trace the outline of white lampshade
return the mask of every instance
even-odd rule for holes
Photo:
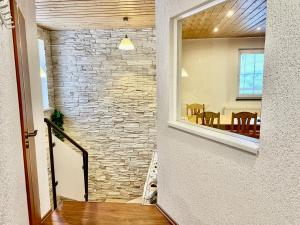
[[[130,39],[129,39],[127,35],[126,34],[125,38],[123,38],[119,46],[119,49],[122,50],[133,50],[135,49],[134,45]]]

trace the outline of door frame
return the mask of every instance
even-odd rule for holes
[[[17,35],[16,27],[12,29],[13,45],[15,65],[18,97],[18,102],[20,119],[20,123],[23,154],[24,171],[26,188],[27,200],[29,223],[31,225],[40,225],[41,221],[40,214],[37,215],[35,209],[40,205],[36,206],[34,202],[38,202],[40,201],[39,197],[39,193],[37,193],[33,190],[38,190],[38,182],[31,182],[30,178],[31,179],[38,180],[37,175],[30,173],[28,166],[29,159],[27,158],[26,151],[28,151],[26,145],[25,130],[23,113],[23,104],[25,104],[22,99],[21,78],[19,66],[20,61],[18,52]],[[17,9],[17,2],[14,0],[9,0],[12,19],[14,26],[17,26],[15,12],[16,7]],[[33,184],[35,188],[31,188]],[[33,198],[36,201],[32,201]],[[25,55],[28,57],[28,54]]]

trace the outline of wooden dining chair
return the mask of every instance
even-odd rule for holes
[[[220,128],[220,112],[217,113],[213,112],[202,112],[204,113],[197,114],[196,121],[197,125],[199,123],[199,119],[201,119],[201,124],[206,126]],[[216,118],[217,122],[215,125],[214,122]]]
[[[191,112],[192,117],[193,116],[205,111],[205,105],[203,104],[187,104],[186,107],[186,115],[189,116],[189,112]]]
[[[231,133],[232,132],[248,136],[255,137],[257,136],[257,113],[244,112],[241,112],[237,113],[232,113],[231,129]],[[235,124],[235,119],[237,119],[237,124]],[[251,123],[251,120],[253,120],[253,123]]]

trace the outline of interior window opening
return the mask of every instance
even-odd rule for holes
[[[228,0],[177,21],[178,54],[177,103],[177,120],[204,128],[255,141],[260,138],[261,110],[261,102],[263,91],[264,63],[264,53],[266,22],[266,1],[258,3],[253,0],[240,1]]]

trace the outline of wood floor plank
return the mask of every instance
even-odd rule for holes
[[[111,203],[81,202],[66,201],[44,221],[43,225],[171,225],[168,221],[159,211],[155,206],[143,206],[139,204]]]

